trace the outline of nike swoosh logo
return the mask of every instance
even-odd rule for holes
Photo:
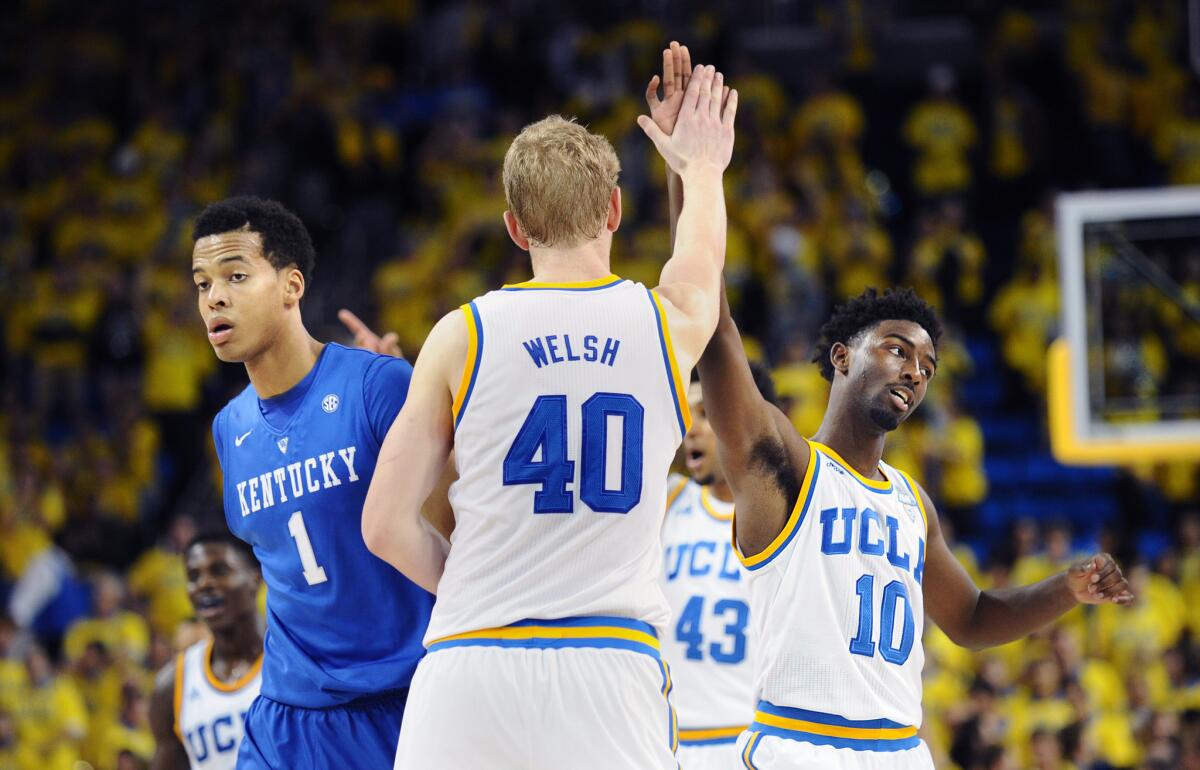
[[[235,438],[235,446],[240,447],[245,439],[249,436],[253,429],[252,429],[244,434]]]

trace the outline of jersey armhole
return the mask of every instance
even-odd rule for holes
[[[734,551],[742,565],[747,569],[753,571],[760,569],[771,563],[794,538],[805,517],[813,496],[816,480],[819,474],[821,456],[808,440],[804,439],[810,448],[809,462],[793,509],[782,530],[764,550],[752,556],[744,556],[737,542],[736,529],[737,510],[734,511],[734,525],[730,528]]]
[[[925,505],[919,490],[915,482],[907,472],[899,469],[895,469],[899,474],[916,500],[918,508],[924,520],[925,525],[926,537],[928,537],[929,525],[929,519]]]
[[[680,375],[672,343],[667,317],[658,295],[652,289],[646,289],[653,307],[667,378],[667,383],[671,393],[680,430],[680,441],[691,427],[691,415],[686,396],[686,389]]]
[[[173,726],[174,731],[181,744],[186,748],[185,740],[180,726],[182,705],[185,664],[185,653],[178,653],[176,660],[176,665],[174,681],[173,704],[173,711],[174,715]]]
[[[461,380],[452,405],[452,413],[454,429],[458,427],[467,408],[476,380],[481,359],[484,339],[481,321],[476,303],[473,301],[461,306],[468,330],[468,346]]]

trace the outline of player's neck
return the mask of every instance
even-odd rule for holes
[[[325,344],[313,339],[298,318],[296,323],[289,326],[286,332],[258,356],[245,362],[247,373],[256,393],[260,399],[267,399],[285,393],[301,381],[312,370]]]
[[[868,420],[857,420],[852,412],[840,403],[841,399],[831,394],[830,402],[818,432],[813,436],[814,440],[831,448],[854,469],[867,478],[876,478],[885,443],[886,433]]]
[[[734,497],[731,489],[727,481],[721,479],[715,481],[708,486],[709,494],[714,498],[722,502],[729,503],[734,502]]]
[[[533,274],[534,282],[559,283],[586,281],[604,278],[611,274],[609,251],[612,240],[605,238],[598,238],[574,247],[565,249],[532,247],[530,252]]]
[[[263,634],[256,614],[242,622],[236,623],[218,633],[214,632],[212,660],[213,673],[226,679],[235,668],[244,670],[258,659],[263,651]]]

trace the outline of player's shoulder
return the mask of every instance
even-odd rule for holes
[[[218,411],[213,420],[214,432],[219,438],[223,432],[231,427],[236,430],[242,425],[256,420],[258,415],[258,397],[251,384],[247,384],[244,389],[231,399]]]
[[[668,478],[666,508],[669,516],[690,515],[692,507],[686,504],[700,491],[700,485],[689,477],[676,473],[671,473]]]

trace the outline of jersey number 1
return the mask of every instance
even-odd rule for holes
[[[295,511],[289,519],[288,526],[291,537],[295,540],[303,569],[303,576],[309,586],[325,583],[328,579],[324,568],[318,565],[313,547],[300,511]]]
[[[641,500],[644,408],[631,394],[601,393],[593,394],[582,406],[582,467],[579,484],[579,496],[592,510],[598,512],[627,513]],[[539,484],[539,488],[534,494],[534,513],[571,513],[574,509],[574,495],[566,486],[575,479],[575,461],[567,458],[567,404],[565,395],[544,395],[538,397],[517,434],[504,460],[502,481],[506,485]],[[610,417],[619,417],[622,426],[619,445],[620,485],[616,490],[606,488],[610,441],[609,431]]]

